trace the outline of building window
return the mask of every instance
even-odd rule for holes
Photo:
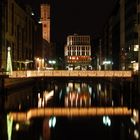
[[[27,42],[27,18],[26,16],[25,23],[25,39]]]
[[[46,28],[46,24],[44,24],[44,28]]]
[[[12,28],[11,26],[12,30],[11,28],[12,32],[12,35],[14,35],[14,4],[12,2],[12,10],[11,14],[12,20]]]
[[[6,0],[5,3],[6,15],[5,14],[6,18],[6,23],[5,21],[6,27],[6,32],[8,32],[8,22],[9,24],[8,19],[8,0]]]
[[[18,24],[17,27],[17,59],[19,59],[19,49],[20,43],[19,45],[20,35],[20,30],[19,32],[20,28]]]

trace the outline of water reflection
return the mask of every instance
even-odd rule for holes
[[[58,83],[54,81],[55,82],[46,83],[46,86],[44,81],[43,86],[33,85],[33,87],[19,89],[19,90],[13,93],[10,93],[10,91],[8,91],[8,95],[5,106],[7,111],[8,110],[16,110],[23,111],[27,110],[31,108],[42,107],[103,107],[130,106],[131,103],[132,105],[132,96],[130,91],[129,90],[129,85],[125,86],[127,85],[120,83],[115,84],[112,82],[95,82],[91,81],[87,82],[76,82],[78,81],[62,82]]]
[[[85,117],[79,118],[58,118],[57,124],[55,128],[52,131],[53,135],[53,139],[55,140],[59,139],[59,138],[63,140],[67,139],[68,140],[72,139],[75,140],[79,139],[83,140],[90,139],[100,140],[104,139],[111,140],[127,140],[129,139],[129,135],[128,126],[126,125],[128,122],[128,117],[122,117],[118,116],[116,117],[112,117],[106,116],[105,121],[103,116],[99,117],[95,117],[83,118]],[[105,123],[108,123],[108,125],[106,124],[105,126]]]
[[[73,107],[78,108],[82,107],[86,108],[93,107],[118,107],[129,106],[131,101],[129,87],[129,85],[123,83],[103,82],[95,82],[91,81],[85,82],[79,82],[75,81],[65,82],[59,83],[54,81],[49,83],[43,83],[44,86],[34,87],[29,87],[29,90],[25,89],[8,95],[6,104],[6,108],[12,111],[16,110],[20,111],[24,111],[30,108],[58,107],[62,107],[71,108]],[[14,122],[13,125],[12,139],[16,140],[19,139],[25,139],[25,136],[27,139],[40,140],[55,140],[62,139],[60,140],[79,139],[92,139],[90,138],[101,140],[99,139],[118,140],[131,140],[131,136],[138,140],[139,136],[138,125],[139,121],[139,111],[134,109],[132,117],[127,116],[121,117],[123,116],[106,116],[102,115],[93,117],[61,117],[49,116],[46,118],[35,118],[31,119],[27,124],[27,122],[21,123]],[[39,90],[33,90],[37,88]]]
[[[18,139],[22,140],[26,139],[41,140],[59,140],[57,139],[68,140],[72,139],[74,140],[81,139],[83,140],[88,139],[103,140],[101,139],[116,140],[128,140],[139,139],[139,130],[137,125],[138,121],[137,123],[133,117],[133,123],[129,116],[105,116],[85,117],[59,117],[51,116],[47,118],[39,118],[31,120],[27,123],[28,122],[22,123],[24,122],[18,123],[13,123],[12,138],[14,140],[18,140]],[[135,113],[134,111],[134,117],[136,114]]]
[[[106,106],[114,106],[114,102],[112,98],[112,84],[111,83],[105,84],[107,83],[103,84],[105,83],[98,83],[95,89],[96,95],[94,93],[94,101],[95,99],[97,103],[95,103],[101,106],[103,105]]]
[[[66,87],[65,99],[64,100],[65,107],[90,107],[91,105],[91,90],[88,89],[88,85],[85,83],[68,83]]]
[[[129,95],[130,94],[126,95],[122,92],[120,87],[117,87],[117,88],[110,82],[98,82],[94,83],[86,82],[88,83],[76,82],[70,82],[66,84],[66,90],[63,91],[64,97],[64,106],[67,107],[82,107],[99,106],[127,106],[129,102]],[[126,96],[124,99],[124,95]]]
[[[42,98],[41,95],[42,94],[38,93],[38,108],[45,107],[47,106],[49,100],[53,97],[54,93],[54,90],[48,91],[45,90],[43,93]]]

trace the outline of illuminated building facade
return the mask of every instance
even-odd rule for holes
[[[48,4],[41,4],[41,16],[42,30],[42,34],[44,35],[42,35],[44,40],[48,41],[50,44],[50,5]]]
[[[11,56],[13,69],[15,70],[19,69],[19,65],[21,65],[17,62],[23,61],[30,60],[34,61],[36,47],[37,49],[38,45],[40,49],[41,47],[41,39],[38,35],[41,31],[38,27],[40,26],[34,16],[33,16],[31,7],[27,6],[25,6],[18,1],[16,0],[2,0],[1,3],[2,7],[1,22],[0,20],[1,24],[0,25],[2,30],[0,32],[0,40],[1,38],[0,45],[0,68],[5,69],[6,71],[7,59],[8,47],[12,48],[11,49]],[[29,68],[34,68],[34,64],[32,63],[30,63],[28,67]],[[24,63],[22,63],[20,68],[22,69],[26,68],[25,67]],[[40,39],[40,43],[39,41]]]
[[[51,60],[55,60],[55,50],[56,48],[55,43],[51,42],[51,36],[50,38],[51,30],[51,24],[50,15],[51,17],[50,8],[50,4],[46,4],[48,3],[44,4],[41,4],[41,15],[42,31],[43,44],[42,55],[42,59],[44,59],[44,68],[49,67],[50,67],[49,61]]]
[[[69,35],[67,38],[67,43],[64,49],[64,51],[65,55],[64,53],[66,65],[67,70],[68,69],[91,69],[91,49],[90,40],[90,36],[86,35],[79,35],[73,34],[75,35]]]

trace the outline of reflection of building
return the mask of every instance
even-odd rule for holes
[[[113,99],[111,98],[113,98],[112,95],[113,97],[112,92],[112,85],[110,84],[104,84],[106,83],[102,84],[101,83],[97,84],[97,85],[95,89],[96,89],[97,96],[93,99],[96,100],[97,104],[104,106],[114,106],[114,103],[116,106],[116,101],[115,103]],[[123,104],[123,98],[121,104],[122,106]]]
[[[91,106],[91,97],[89,93],[82,93],[74,92],[75,91],[71,92],[68,94],[67,95],[66,97],[65,95],[65,106],[68,107],[87,107]]]
[[[47,106],[49,101],[53,96],[54,95],[54,91],[53,90],[49,91],[46,91],[46,89],[43,93],[43,94],[42,96],[39,92],[38,95],[38,108]]]
[[[68,69],[89,69],[87,68],[91,67],[91,49],[90,40],[90,36],[86,35],[79,35],[73,34],[75,35],[71,35],[67,37],[67,43],[65,47],[64,53],[65,58],[66,66]]]
[[[85,83],[68,83],[68,85],[66,89],[65,101],[65,106],[68,107],[87,107],[91,106],[91,96],[92,90],[90,86],[89,86]]]

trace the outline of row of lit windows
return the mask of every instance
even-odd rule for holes
[[[83,60],[81,61],[67,61],[68,63],[73,64],[81,64],[79,63],[84,64],[88,64],[89,66],[90,62],[91,61],[84,60],[86,61]]]
[[[70,41],[66,43],[68,44],[66,45],[89,45],[90,43],[89,42],[85,42],[73,41],[75,42]]]
[[[79,44],[77,45],[84,44],[90,44],[90,36],[68,36],[67,41],[68,46],[69,44],[74,45]]]
[[[81,52],[77,51],[79,52],[72,51],[68,51],[68,56],[89,56],[90,54],[90,52],[88,51],[83,51]]]
[[[73,50],[75,51],[80,50],[84,50],[82,51],[86,50],[84,51],[89,50],[90,50],[90,46],[68,46],[67,49],[69,50]]]

